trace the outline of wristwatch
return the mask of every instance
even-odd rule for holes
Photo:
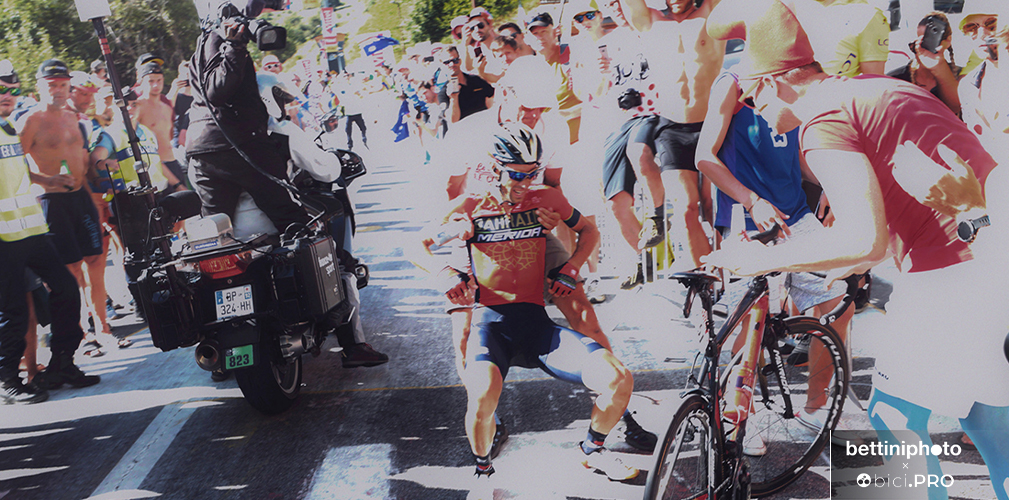
[[[976,219],[970,219],[962,221],[958,224],[957,230],[957,234],[960,239],[965,242],[972,242],[975,238],[978,230],[983,227],[989,226],[991,225],[989,217],[986,215]]]

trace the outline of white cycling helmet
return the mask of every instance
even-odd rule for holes
[[[495,134],[492,139],[488,154],[500,164],[524,164],[539,163],[541,159],[543,150],[537,134],[529,127],[519,122],[508,122],[501,125],[500,129]]]

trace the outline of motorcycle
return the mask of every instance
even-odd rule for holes
[[[233,223],[226,214],[199,216],[200,201],[193,191],[168,195],[150,213],[126,208],[122,229],[129,253],[127,263],[130,290],[147,319],[154,345],[164,351],[195,346],[194,354],[199,367],[208,371],[221,369],[232,371],[248,404],[268,415],[288,410],[300,396],[304,354],[318,356],[328,333],[350,328],[351,307],[346,286],[366,287],[369,269],[351,256],[349,239],[353,231],[353,213],[346,186],[367,172],[362,158],[351,151],[334,149],[326,152],[341,166],[339,177],[319,180],[310,172],[295,168],[291,179],[312,219],[308,225],[292,225],[280,234],[257,208],[241,202]],[[159,249],[148,235],[151,221],[157,219],[169,227],[181,222],[183,230],[163,237],[172,239],[170,253]],[[130,191],[120,205],[140,205],[138,193]],[[342,279],[340,269],[353,274],[354,281]]]

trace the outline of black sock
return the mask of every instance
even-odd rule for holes
[[[607,435],[594,431],[590,425],[586,438],[580,445],[582,450],[585,454],[589,454],[602,448],[605,442]]]
[[[490,456],[488,455],[482,457],[475,454],[473,454],[474,461],[479,472],[485,472],[492,469],[492,465]]]

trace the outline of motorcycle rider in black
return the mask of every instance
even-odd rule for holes
[[[204,29],[190,63],[191,78],[194,88],[194,99],[189,112],[190,120],[187,143],[190,181],[201,200],[203,215],[222,213],[234,219],[241,191],[246,191],[282,234],[292,224],[308,224],[310,216],[285,188],[259,170],[277,179],[287,180],[287,159],[267,133],[269,114],[261,98],[254,64],[246,46],[250,39],[247,26],[241,19],[219,16],[220,29]],[[373,349],[354,333],[360,331],[360,320],[357,316],[355,328],[336,328],[337,339],[343,348],[342,363],[344,367],[373,366],[387,362],[389,357]],[[246,20],[260,15],[266,2],[251,0],[239,12]],[[223,380],[227,375],[219,370],[212,373],[214,381]],[[246,157],[254,161],[258,169],[249,164]],[[204,27],[209,26],[212,20],[204,20]]]
[[[190,64],[194,86],[198,86],[189,114],[190,120],[187,143],[187,156],[190,163],[190,179],[201,200],[203,215],[222,213],[232,216],[242,190],[246,190],[282,233],[291,223],[308,223],[308,215],[286,190],[251,166],[234,147],[237,146],[264,171],[275,178],[286,179],[286,163],[267,139],[267,113],[259,95],[254,64],[248,52],[246,26],[239,22],[227,19],[222,22],[227,40],[215,31],[207,30],[202,34]],[[262,4],[250,3],[243,13],[250,18],[256,17],[262,9]]]

